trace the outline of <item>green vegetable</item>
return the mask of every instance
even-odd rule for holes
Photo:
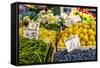
[[[40,27],[45,28],[50,30],[59,31],[60,26],[56,24],[53,24],[41,23]]]
[[[47,24],[46,27],[47,29],[52,30],[59,31],[59,26],[55,24]]]
[[[41,63],[45,63],[47,58],[48,59],[50,59],[46,57],[48,53],[49,48],[49,44],[45,43],[41,40],[29,39],[24,38],[20,36],[19,39],[19,64],[32,64]],[[50,63],[50,60],[49,61]]]

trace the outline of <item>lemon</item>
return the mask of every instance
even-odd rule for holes
[[[82,27],[83,27],[87,24],[85,22],[82,22]]]
[[[79,30],[78,26],[75,26],[73,30],[74,30],[73,33],[75,34],[79,33],[78,30]]]
[[[96,41],[93,41],[93,45],[95,46],[96,45]]]
[[[84,35],[88,36],[90,35],[86,34]]]
[[[84,24],[83,27],[83,28],[87,28],[86,29],[90,26],[88,24]]]
[[[92,41],[95,41],[95,36],[91,35],[89,39]]]
[[[82,40],[84,36],[84,34],[80,33],[82,34],[79,34],[80,39]]]
[[[82,23],[81,24],[80,22],[79,27],[82,27]]]
[[[79,32],[76,33],[80,34],[81,32],[81,30],[80,29],[76,30]]]
[[[81,33],[83,28],[83,27],[79,27],[80,31]]]
[[[82,32],[82,33],[86,34],[87,33],[87,29],[83,29]]]
[[[87,45],[89,46],[92,45],[92,41],[87,41]]]
[[[93,30],[91,29],[89,29],[88,32],[89,35],[94,35],[95,34]]]
[[[88,36],[86,35],[83,36],[83,41],[88,41]]]
[[[81,41],[81,46],[86,46],[86,42],[85,41]]]
[[[77,30],[79,29],[78,26],[75,26],[74,29]]]
[[[61,35],[63,36],[61,37],[66,36],[67,38],[68,34],[66,33],[65,33]]]
[[[74,30],[74,34],[80,34],[81,32],[81,30],[79,29],[75,31]]]
[[[69,28],[73,28],[73,25],[70,24],[68,27]]]
[[[73,34],[69,34],[68,37],[74,36],[73,35]]]
[[[91,26],[97,24],[94,22],[90,22],[89,25]]]
[[[80,33],[79,36],[82,37],[85,35],[82,33]]]
[[[74,33],[73,32],[73,29],[72,28],[68,28],[67,32],[70,34]]]
[[[91,29],[96,30],[96,26],[95,25],[91,25]]]
[[[91,26],[87,25],[87,29],[91,28],[89,27]]]

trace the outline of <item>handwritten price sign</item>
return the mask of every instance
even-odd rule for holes
[[[32,20],[29,24],[29,26],[24,28],[24,36],[23,34],[24,38],[34,39],[32,38],[38,39],[38,35],[39,25],[37,22],[32,22]]]
[[[74,49],[78,49],[76,48],[80,47],[80,42],[78,38],[78,35],[74,35],[74,36],[69,37],[71,38],[65,39],[65,44],[68,51],[69,52],[73,50]]]

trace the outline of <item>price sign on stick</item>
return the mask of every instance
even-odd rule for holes
[[[74,36],[69,37],[71,38],[65,39],[64,43],[65,42],[66,47],[68,51],[69,52],[73,50],[74,49],[78,49],[76,48],[80,47],[80,42],[78,38],[78,35],[72,35]]]
[[[32,20],[29,24],[29,26],[24,28],[24,33],[23,37],[26,38],[33,39],[34,38],[38,39],[38,35],[39,27],[39,23],[35,22],[32,22]]]

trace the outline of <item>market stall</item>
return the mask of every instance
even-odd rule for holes
[[[96,9],[76,7],[61,7],[42,5],[32,5],[22,4],[24,5],[19,5],[19,64],[23,64],[40,63],[45,63],[60,62],[64,62],[79,61],[83,61],[96,60],[96,13]]]

